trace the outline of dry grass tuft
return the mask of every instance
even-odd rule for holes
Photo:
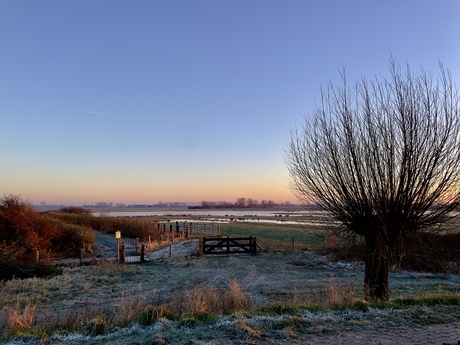
[[[326,286],[326,299],[328,308],[338,308],[350,305],[357,300],[357,293],[356,286],[340,284],[336,284],[329,280]]]
[[[259,325],[254,326],[248,325],[248,324],[245,318],[239,317],[236,324],[236,328],[240,331],[247,335],[250,339],[260,339],[261,337],[263,328]]]
[[[139,317],[147,307],[146,297],[140,291],[136,293],[131,294],[123,290],[114,307],[114,317],[111,322],[111,326],[124,326],[134,321],[139,318]]]
[[[247,294],[243,292],[235,277],[230,284],[229,290],[224,290],[219,288],[200,285],[195,286],[190,290],[178,293],[174,297],[169,303],[168,308],[175,314],[180,317],[198,315],[205,315],[228,314],[236,310],[249,309],[253,304],[252,300]]]
[[[4,314],[4,318],[5,327],[4,331],[5,335],[11,335],[25,332],[30,331],[35,318],[37,305],[29,301],[25,305],[22,309],[18,300],[16,303],[14,306],[5,306],[3,309],[2,314]]]

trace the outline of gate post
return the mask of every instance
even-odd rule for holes
[[[141,262],[145,262],[145,246],[143,242],[141,245],[141,254],[140,258]]]
[[[199,239],[199,254],[202,255],[204,254],[204,249],[205,237],[203,237]]]
[[[121,255],[121,259],[122,263],[125,263],[126,261],[126,255],[125,246],[126,245],[122,244]]]

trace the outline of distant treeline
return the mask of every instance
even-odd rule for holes
[[[293,204],[288,201],[280,203],[276,203],[272,200],[265,200],[259,201],[255,199],[242,197],[237,199],[234,203],[222,201],[214,202],[216,201],[202,201],[200,205],[188,206],[188,209],[220,209],[243,208],[264,208],[287,207],[299,207],[299,205]]]

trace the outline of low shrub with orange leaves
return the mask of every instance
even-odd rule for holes
[[[31,206],[24,202],[17,196],[6,196],[0,202],[0,261],[36,261],[38,256],[42,262],[51,260],[53,255],[50,251],[52,247],[52,241],[57,237],[56,228],[43,216],[35,212]]]
[[[91,228],[77,226],[56,221],[42,214],[35,212],[32,206],[21,200],[19,196],[9,195],[0,200],[0,262],[49,262],[59,254],[70,254],[81,248],[84,242],[93,245],[96,239]]]

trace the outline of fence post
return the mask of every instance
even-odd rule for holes
[[[252,251],[253,255],[256,255],[257,253],[257,242],[256,237],[253,237],[252,240]]]
[[[219,223],[217,226],[218,237],[219,236],[221,235],[221,228]]]
[[[172,255],[172,241],[170,244],[169,256],[171,259]]]
[[[140,258],[141,262],[145,262],[145,247],[144,243],[142,243],[141,248],[141,254]]]
[[[199,254],[202,255],[204,254],[204,249],[205,237],[203,237],[199,239]]]
[[[135,241],[135,252],[138,253],[139,253],[139,238],[136,238]]]
[[[126,259],[126,255],[125,246],[126,245],[122,244],[121,255],[121,259],[122,263],[125,263]]]

